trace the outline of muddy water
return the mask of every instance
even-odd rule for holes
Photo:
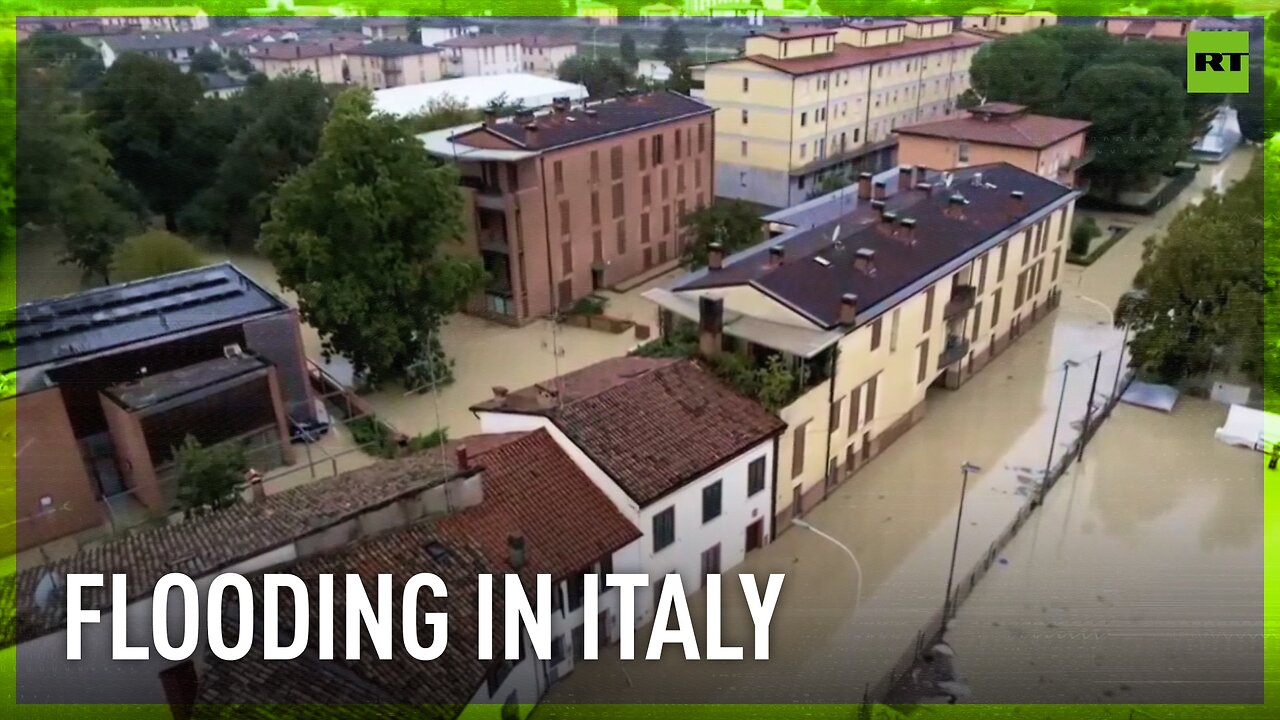
[[[962,607],[947,636],[957,652],[959,670],[973,688],[972,702],[1233,702],[1262,702],[1263,536],[1263,456],[1214,441],[1213,432],[1226,417],[1226,408],[1208,401],[1184,399],[1170,416],[1122,405],[1085,453],[1085,459],[1052,490],[1042,509]]]

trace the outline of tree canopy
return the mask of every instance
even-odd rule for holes
[[[1038,33],[1026,33],[983,45],[971,61],[971,73],[973,88],[978,95],[990,100],[1004,100],[1028,106],[1031,112],[1052,114],[1065,84],[1066,56],[1061,46]]]
[[[183,237],[161,230],[152,230],[126,239],[115,251],[112,269],[117,283],[148,278],[203,266],[205,262],[199,250]]]
[[[688,241],[685,249],[684,262],[694,267],[706,266],[709,245],[714,242],[720,243],[726,256],[765,240],[764,226],[756,209],[749,203],[734,199],[718,199],[712,203],[685,215],[681,225],[686,230]]]
[[[302,317],[320,332],[326,354],[341,354],[371,383],[402,376],[424,356],[428,343],[448,313],[456,311],[485,276],[478,264],[445,252],[462,233],[462,203],[456,168],[436,162],[396,119],[373,111],[369,92],[352,89],[339,96],[323,132],[317,157],[283,184],[272,203],[270,220],[264,225],[259,248],[273,262],[283,287],[297,292]]]
[[[407,132],[411,134],[419,134],[481,121],[484,115],[482,111],[468,106],[465,102],[450,95],[446,94],[429,102],[420,112],[404,118],[402,122]]]
[[[624,32],[620,40],[619,49],[619,57],[623,65],[628,68],[633,70],[638,67],[639,60],[636,43],[633,36],[628,32]]]
[[[1131,352],[1134,365],[1145,375],[1167,384],[1213,372],[1243,371],[1252,380],[1261,382],[1267,373],[1278,375],[1280,371],[1265,368],[1264,356],[1277,357],[1275,342],[1267,343],[1264,333],[1264,304],[1271,299],[1280,275],[1272,252],[1262,264],[1258,263],[1264,254],[1263,161],[1260,153],[1246,177],[1222,194],[1210,193],[1201,204],[1187,207],[1176,216],[1162,237],[1148,239],[1144,251],[1144,262],[1133,283],[1138,292],[1127,297],[1118,314],[1134,328]],[[1273,157],[1265,172],[1275,175],[1276,146],[1274,142],[1266,150]]]
[[[686,39],[682,31],[678,25],[673,23],[667,25],[660,38],[656,53],[658,58],[662,60],[667,66],[673,70],[679,65],[686,55],[688,47]]]
[[[631,72],[615,58],[603,56],[594,59],[589,56],[579,54],[566,59],[559,67],[557,73],[560,80],[584,85],[592,99],[607,99],[615,96],[621,91],[630,87],[633,81]]]

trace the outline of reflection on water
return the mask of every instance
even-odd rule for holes
[[[988,575],[962,607],[947,636],[958,652],[963,675],[975,689],[971,702],[1262,702],[1263,458],[1258,453],[1217,443],[1212,434],[1226,416],[1226,407],[1207,401],[1184,398],[1171,415],[1121,405],[1088,449],[1084,462],[1054,488],[1033,524],[1007,547],[1002,565]],[[1038,523],[1039,543],[1032,541]]]

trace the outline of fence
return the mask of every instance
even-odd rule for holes
[[[1051,468],[1038,493],[1026,504],[1021,507],[1013,520],[991,544],[979,563],[957,582],[951,596],[950,611],[953,617],[958,608],[970,595],[1003,551],[1040,505],[1046,495],[1079,457],[1083,448],[1109,416],[1133,378],[1133,372],[1128,372],[1121,380],[1118,391],[1107,399],[1080,434]],[[883,678],[866,692],[868,702],[881,702],[899,685],[910,676],[912,670],[920,660],[923,650],[934,645],[942,639],[946,619],[947,605],[944,599],[943,607],[934,612],[917,633],[915,643],[907,648]]]

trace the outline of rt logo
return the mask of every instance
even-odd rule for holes
[[[1187,93],[1249,93],[1248,59],[1249,55],[1249,33],[1240,31],[1214,32],[1194,31],[1187,34]]]

